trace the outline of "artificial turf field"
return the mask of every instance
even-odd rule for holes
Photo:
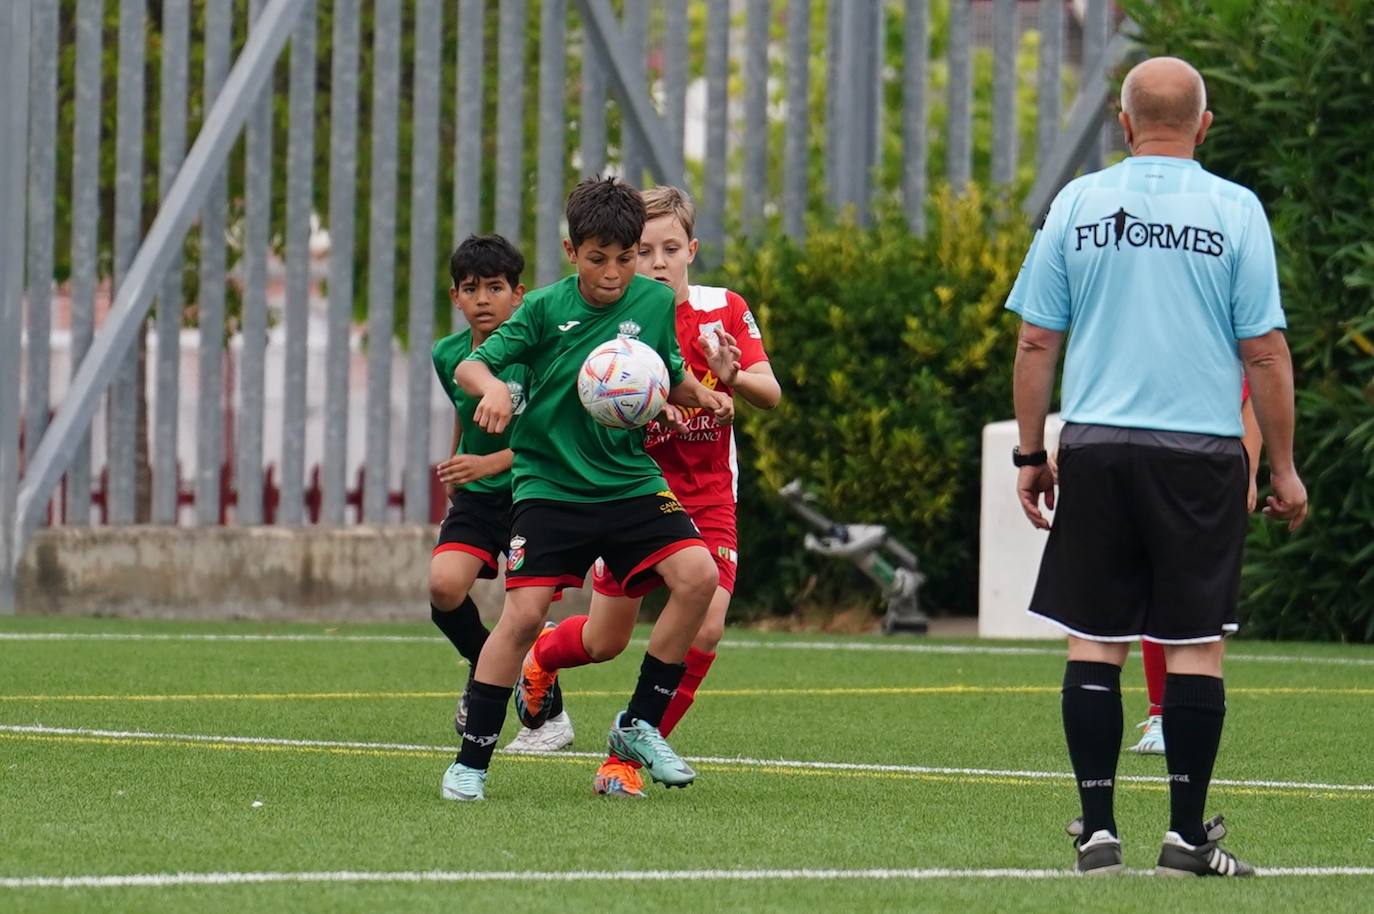
[[[1369,912],[1374,895],[1374,648],[1235,642],[1228,665],[1228,721],[1208,810],[1226,814],[1232,849],[1271,874],[1249,881],[1073,877],[1064,823],[1077,812],[1058,715],[1060,646],[730,633],[695,706],[671,741],[699,770],[696,785],[634,802],[594,797],[589,786],[610,720],[629,695],[643,642],[615,662],[568,672],[562,681],[578,735],[571,754],[495,757],[484,804],[441,802],[437,784],[453,752],[452,706],[466,673],[443,638],[426,626],[192,624],[20,617],[0,620],[0,911],[648,911],[1276,911]],[[1141,874],[1152,865],[1167,821],[1163,758],[1123,754],[1116,800],[1128,867]],[[1128,742],[1146,707],[1139,665],[1134,654],[1124,677]]]

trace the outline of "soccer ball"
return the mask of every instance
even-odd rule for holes
[[[597,346],[587,357],[578,373],[577,388],[580,401],[595,421],[608,428],[629,429],[642,427],[661,413],[667,401],[669,382],[668,370],[659,356],[650,346],[634,339],[618,338]]]

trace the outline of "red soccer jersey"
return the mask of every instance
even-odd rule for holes
[[[647,452],[658,462],[672,491],[686,508],[736,503],[738,471],[733,428],[719,426],[711,413],[698,409],[687,410],[687,433],[677,433],[656,422],[649,425],[645,439]],[[742,296],[721,287],[689,286],[689,300],[676,305],[676,327],[679,344],[687,366],[706,387],[730,394],[732,389],[721,383],[708,366],[707,358],[698,341],[703,334],[714,336],[715,328],[722,328],[734,337],[741,352],[741,371],[767,359],[758,325]]]

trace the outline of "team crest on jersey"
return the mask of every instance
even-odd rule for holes
[[[507,571],[517,571],[522,567],[525,560],[526,553],[525,549],[526,539],[522,536],[517,535],[511,539],[507,559]]]
[[[707,338],[714,343],[717,339],[716,333],[719,331],[724,332],[725,328],[721,321],[717,320],[700,324],[698,330],[698,336]]]
[[[527,405],[527,401],[524,392],[524,385],[518,381],[506,381],[508,389],[511,398],[513,415],[521,415]]]
[[[618,333],[621,338],[637,339],[642,331],[641,325],[631,319],[620,323]]]
[[[752,338],[757,339],[761,339],[761,331],[751,311],[745,310],[742,317],[747,329],[748,335]]]

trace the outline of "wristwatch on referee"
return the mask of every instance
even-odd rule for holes
[[[1020,450],[1019,445],[1013,447],[1012,456],[1012,462],[1015,467],[1039,466],[1046,465],[1048,458],[1048,453],[1045,449],[1023,454]]]

